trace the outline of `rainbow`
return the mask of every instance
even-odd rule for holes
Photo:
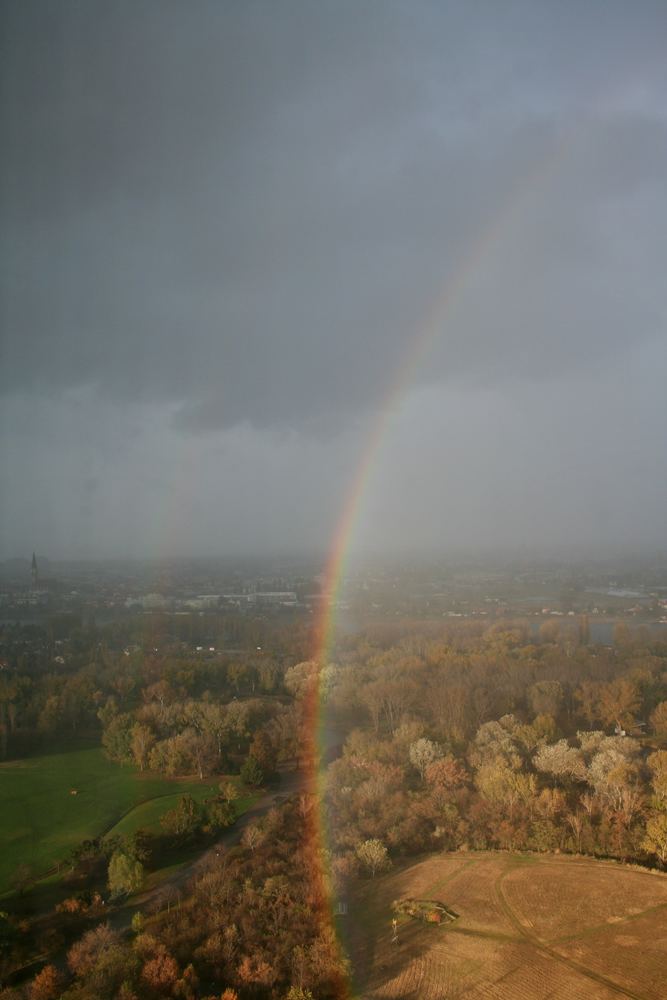
[[[366,496],[384,444],[390,435],[392,424],[427,355],[443,331],[452,308],[471,288],[473,280],[492,253],[499,248],[524,210],[544,194],[548,184],[574,147],[574,137],[570,135],[556,143],[555,147],[514,190],[473,241],[458,265],[446,280],[444,286],[417,333],[409,340],[404,357],[373,421],[364,451],[337,525],[325,569],[323,593],[325,598],[317,626],[314,659],[323,664],[332,646],[336,623],[335,610],[339,599],[346,566]]]
[[[328,838],[322,806],[323,794],[323,772],[320,763],[324,743],[325,709],[321,680],[321,671],[331,659],[337,623],[336,613],[347,565],[366,496],[384,444],[389,437],[393,422],[427,354],[443,331],[452,308],[471,288],[474,278],[491,255],[511,236],[512,226],[535,200],[544,197],[549,182],[574,147],[571,135],[556,144],[555,148],[519,185],[472,242],[459,264],[448,277],[428,315],[408,344],[404,358],[374,419],[362,457],[339,519],[325,568],[322,605],[315,629],[313,658],[317,679],[305,709],[305,722],[313,752],[309,788],[317,796],[318,806],[312,810],[311,834],[321,856],[326,852]],[[323,868],[321,872],[321,891],[325,894],[329,878]]]

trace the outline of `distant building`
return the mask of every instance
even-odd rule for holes
[[[256,603],[260,605],[282,605],[293,606],[297,604],[297,596],[295,592],[291,591],[280,591],[270,592],[266,591],[264,592],[258,592],[254,595]]]
[[[39,575],[36,557],[34,550],[32,555],[31,572],[31,580],[33,589],[37,589],[39,584]]]
[[[183,602],[183,606],[192,610],[216,610],[220,604],[220,595],[217,594],[213,595],[200,595],[196,597],[187,599]]]
[[[168,610],[172,607],[173,601],[169,598],[162,594],[156,593],[149,593],[143,595],[128,597],[125,601],[125,606],[129,608],[134,607],[141,607],[145,611],[159,611]]]

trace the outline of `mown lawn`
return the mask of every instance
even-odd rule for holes
[[[122,767],[107,760],[100,749],[96,748],[29,758],[0,765],[0,893],[8,888],[11,875],[19,864],[29,864],[39,876],[65,857],[78,842],[109,832],[129,833],[141,827],[156,828],[160,815],[175,804],[182,793],[189,792],[200,801],[216,791],[216,780],[169,779],[155,775],[145,775],[132,768]]]
[[[179,785],[177,792],[171,784],[172,794],[163,795],[138,805],[120,819],[118,823],[109,831],[109,835],[130,835],[141,829],[158,834],[162,830],[160,820],[163,814],[177,805],[180,798],[187,790],[197,802],[202,802],[218,792],[217,784],[210,779],[196,786],[190,784],[186,787]],[[254,801],[255,797],[239,798],[235,803],[238,816],[246,811]]]

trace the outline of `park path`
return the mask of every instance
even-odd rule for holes
[[[129,933],[134,913],[143,912],[165,897],[180,901],[188,883],[211,864],[222,849],[234,846],[239,842],[246,827],[263,816],[278,802],[302,793],[317,793],[317,781],[310,768],[298,769],[291,770],[279,769],[280,782],[275,788],[268,790],[219,837],[216,842],[193,859],[180,867],[154,887],[132,898],[123,904],[110,907],[107,912],[96,917],[94,923],[106,923],[120,933]],[[42,969],[46,961],[65,969],[67,948],[63,948],[56,954],[36,959],[7,975],[4,982],[0,980],[0,989],[4,986],[24,982]],[[322,736],[322,765],[326,766],[340,753],[345,733],[334,726],[326,728]]]
[[[307,791],[309,784],[307,775],[303,771],[282,772],[279,787],[266,792],[226,830],[221,835],[212,845],[195,858],[180,867],[165,879],[151,889],[134,896],[128,902],[109,911],[107,919],[111,927],[121,932],[129,930],[133,916],[138,912],[145,912],[162,899],[168,898],[177,902],[181,899],[183,891],[189,882],[211,865],[222,849],[232,847],[239,842],[245,828],[262,817],[280,800]]]
[[[168,894],[178,902],[187,884],[211,864],[222,849],[231,847],[239,842],[245,828],[266,814],[279,800],[286,799],[298,794],[317,791],[311,768],[291,770],[279,770],[280,782],[276,788],[265,792],[255,804],[238,818],[235,823],[222,834],[214,844],[191,861],[182,866],[153,888],[134,897],[125,904],[110,910],[107,919],[112,928],[122,932],[127,931],[136,912],[144,912]],[[329,726],[324,729],[321,735],[322,766],[327,766],[341,751],[345,731],[335,726]]]

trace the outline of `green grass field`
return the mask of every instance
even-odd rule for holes
[[[122,817],[116,825],[109,831],[109,835],[130,835],[141,829],[151,832],[160,832],[161,828],[160,819],[163,814],[176,806],[183,792],[188,790],[195,800],[202,802],[217,791],[217,786],[203,782],[196,786],[190,783],[186,789],[179,786],[179,790],[173,794],[163,795],[138,805]],[[255,797],[239,798],[235,804],[238,815],[246,811],[254,801]]]
[[[19,864],[29,864],[39,876],[66,857],[71,848],[82,840],[110,832],[130,833],[140,828],[159,829],[159,816],[175,805],[179,796],[188,792],[200,801],[217,791],[217,780],[169,779],[156,775],[144,775],[129,767],[122,767],[107,760],[100,749],[86,749],[19,760],[0,765],[0,892],[7,890],[12,873]]]

